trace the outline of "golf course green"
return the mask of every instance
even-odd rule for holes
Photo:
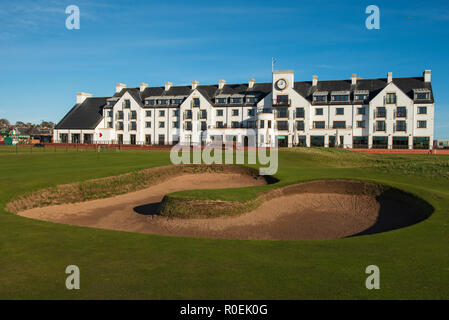
[[[296,148],[280,150],[278,172],[273,176],[278,182],[261,186],[219,190],[193,190],[177,192],[169,196],[178,199],[201,199],[245,202],[253,199],[267,190],[305,181],[328,179],[347,179],[369,181],[393,187],[420,197],[433,207],[433,212],[428,219],[411,226],[387,232],[341,239],[306,241],[255,241],[184,238],[88,228],[34,220],[18,216],[5,208],[9,202],[34,191],[59,185],[118,175],[170,164],[169,151],[129,151],[82,149],[19,149],[3,146],[0,150],[0,299],[449,299],[449,156],[437,155],[366,154],[336,149]],[[371,264],[380,268],[380,290],[368,290],[364,284],[368,275],[364,271]],[[80,270],[80,290],[66,290],[67,265],[77,265]],[[89,183],[80,184],[89,196]]]

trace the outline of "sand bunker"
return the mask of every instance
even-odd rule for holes
[[[311,182],[288,187],[284,192],[278,191],[266,198],[258,208],[250,212],[236,216],[225,216],[213,218],[194,218],[190,219],[168,218],[158,214],[157,209],[164,195],[171,192],[190,189],[208,189],[231,188],[266,184],[265,180],[246,175],[229,173],[201,173],[178,176],[143,190],[113,197],[79,203],[58,205],[27,210],[17,213],[22,216],[54,222],[107,229],[156,234],[206,238],[269,240],[304,240],[337,238],[382,232],[408,226],[426,219],[432,212],[431,206],[418,199],[419,204],[408,195],[400,201],[389,196],[362,194],[359,191],[369,185],[361,182],[338,180]]]

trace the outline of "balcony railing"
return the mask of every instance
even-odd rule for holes
[[[281,106],[290,106],[291,104],[291,99],[275,99],[277,100],[273,100],[272,104],[274,107]]]
[[[275,112],[275,118],[287,118],[285,119],[289,118],[289,113],[288,111],[284,112],[280,112],[279,111]]]
[[[325,129],[340,130],[345,130],[352,129],[352,125],[339,126],[338,124],[337,126],[331,125],[326,125],[322,126],[313,126],[309,128],[312,130],[321,130]]]

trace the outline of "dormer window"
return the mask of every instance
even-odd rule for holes
[[[225,104],[227,100],[226,98],[216,98],[216,103],[223,104]]]
[[[113,101],[108,101],[108,105],[110,106],[114,106],[116,102],[117,101],[115,101],[111,100]]]
[[[357,94],[354,96],[354,100],[357,101],[362,101],[367,100],[368,96],[369,95],[361,94]]]
[[[423,88],[419,89],[414,89],[414,99],[417,100],[430,100],[430,90]]]
[[[328,92],[326,91],[318,91],[313,94],[313,101],[316,102],[326,102],[327,100]]]
[[[182,103],[182,99],[172,99],[172,103],[177,105]]]
[[[347,101],[349,100],[349,96],[347,95],[333,95],[332,97],[332,101]]]
[[[168,99],[160,99],[159,102],[159,104],[164,105],[168,104]]]
[[[241,103],[242,102],[242,98],[231,98],[231,103]]]
[[[255,97],[246,97],[246,102],[249,103],[255,103],[257,102],[257,98]]]
[[[154,105],[155,104],[155,100],[153,99],[149,100],[147,100],[147,105]]]

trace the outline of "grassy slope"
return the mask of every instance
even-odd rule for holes
[[[17,154],[4,152],[0,149],[0,244],[0,298],[219,298],[293,298],[329,298],[333,299],[350,298],[449,298],[449,181],[447,177],[449,157],[420,155],[401,156],[364,155],[340,151],[300,150],[281,152],[278,177],[283,183],[320,178],[353,178],[374,180],[390,184],[420,195],[435,207],[435,212],[427,221],[411,227],[382,234],[340,240],[283,242],[271,241],[243,241],[188,239],[100,230],[35,221],[4,212],[3,207],[10,198],[23,192],[52,185],[101,177],[168,163],[168,153],[161,151],[144,152],[138,151],[96,153],[90,152],[46,152]],[[81,268],[81,291],[69,291],[65,289],[65,266],[75,264]],[[381,272],[381,290],[370,291],[365,288],[365,267],[371,264],[379,265]],[[193,196],[218,198],[217,193],[206,194],[191,192]],[[242,193],[234,190],[226,194],[229,198]]]

